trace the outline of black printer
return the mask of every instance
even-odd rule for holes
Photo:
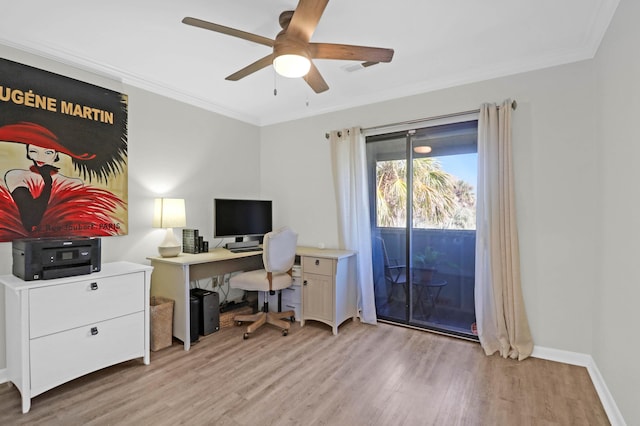
[[[14,275],[26,281],[58,278],[77,275],[88,274],[99,271],[101,267],[101,245],[100,238],[94,237],[70,237],[68,238],[39,238],[17,239],[12,241],[13,271]]]

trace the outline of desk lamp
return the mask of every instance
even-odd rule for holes
[[[173,231],[173,227],[182,227],[186,226],[185,204],[184,199],[158,198],[154,202],[154,214],[152,226],[156,228],[166,228],[167,230],[164,240],[158,247],[159,254],[163,257],[175,257],[181,252],[181,244],[176,238]]]

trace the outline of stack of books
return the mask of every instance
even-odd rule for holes
[[[182,243],[183,249],[182,248],[183,253],[188,253],[192,254],[201,253],[206,253],[209,249],[209,245],[208,241],[204,241],[203,236],[199,236],[199,231],[196,229],[183,229],[183,239]]]
[[[199,240],[203,237],[199,237],[199,231],[196,229],[183,229],[182,233],[183,233],[182,249],[183,253],[189,253],[193,254],[200,253],[200,242]]]

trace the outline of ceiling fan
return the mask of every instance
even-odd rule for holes
[[[326,91],[329,87],[313,63],[311,59],[327,59],[361,61],[365,67],[381,62],[391,62],[394,53],[394,49],[327,43],[314,43],[309,41],[316,28],[329,0],[300,0],[295,10],[282,12],[279,17],[279,23],[282,29],[274,39],[190,17],[186,17],[181,21],[186,24],[236,37],[274,48],[273,52],[236,72],[226,77],[226,80],[237,81],[272,64],[278,73],[287,77],[302,77],[317,94]]]

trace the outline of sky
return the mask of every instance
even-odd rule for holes
[[[469,154],[463,154],[435,157],[440,162],[442,169],[449,173],[470,184],[474,189],[474,193],[477,186],[477,153],[471,153]]]

